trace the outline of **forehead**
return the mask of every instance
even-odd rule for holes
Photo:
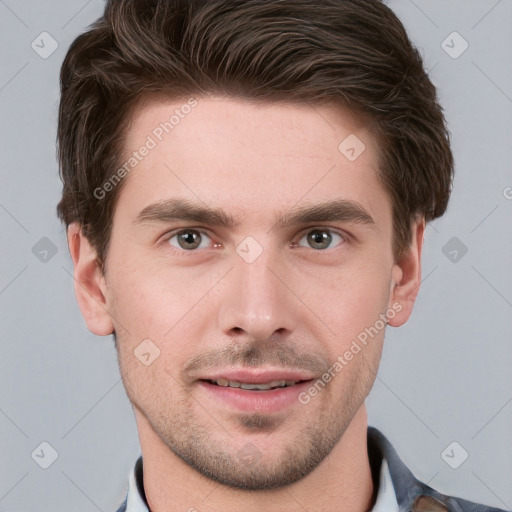
[[[287,141],[293,144],[306,144],[302,149],[308,150],[313,146],[319,151],[330,153],[334,150],[339,150],[338,145],[346,135],[357,134],[372,147],[374,141],[368,130],[368,122],[360,115],[344,107],[330,103],[317,105],[310,103],[275,102],[217,96],[189,96],[174,100],[148,96],[134,110],[125,134],[126,149],[129,151],[136,148],[144,136],[154,139],[158,146],[164,146],[169,143],[179,144],[186,136],[190,142],[192,134],[198,143],[206,144],[214,138],[229,132],[231,145],[242,145],[244,151],[267,145],[272,142],[276,145]],[[297,153],[302,148],[297,147]]]
[[[377,151],[375,139],[364,122],[352,112],[339,106],[313,106],[305,104],[267,103],[220,97],[190,97],[177,100],[147,102],[135,111],[126,130],[124,163],[128,163],[125,183],[119,199],[119,206],[125,215],[133,217],[148,204],[174,197],[179,197],[228,210],[234,214],[263,216],[265,212],[283,211],[301,202],[311,203],[342,198],[358,201],[377,217],[387,213],[378,211],[381,206],[389,206],[387,196],[377,176]]]

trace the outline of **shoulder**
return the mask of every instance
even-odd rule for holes
[[[400,511],[423,512],[505,512],[504,510],[475,503],[459,498],[442,494],[417,479],[402,461],[391,444],[381,432],[373,427],[368,427],[368,448],[370,456],[376,456],[387,461],[396,496]]]

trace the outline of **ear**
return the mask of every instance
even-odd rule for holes
[[[97,335],[103,336],[112,334],[114,328],[111,316],[106,306],[106,282],[98,259],[96,250],[92,247],[78,223],[74,222],[69,225],[67,232],[68,244],[74,267],[74,287],[76,299],[82,314],[90,331]]]
[[[388,306],[390,311],[393,310],[394,316],[388,315],[388,324],[395,327],[398,327],[406,323],[410,316],[421,284],[421,256],[425,227],[425,220],[422,218],[413,223],[412,228],[412,237],[410,245],[402,254],[393,267],[390,300]]]

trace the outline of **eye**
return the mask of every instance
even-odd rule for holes
[[[340,234],[327,229],[320,229],[316,228],[306,233],[299,241],[296,245],[304,247],[310,247],[319,250],[329,249],[333,242],[337,242],[336,246],[341,245],[346,239]],[[301,242],[305,239],[305,244]]]
[[[167,242],[174,247],[182,250],[191,251],[208,247],[208,241],[212,242],[210,238],[206,233],[196,229],[182,229],[182,230],[168,237]]]

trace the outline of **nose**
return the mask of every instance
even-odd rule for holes
[[[270,251],[263,251],[256,260],[249,263],[236,254],[234,258],[234,268],[228,275],[223,291],[218,312],[218,326],[222,333],[231,337],[240,338],[249,341],[264,341],[276,334],[284,335],[294,331],[300,314],[299,305],[289,288],[290,272],[286,270],[285,265],[280,264],[278,255],[270,254]]]

